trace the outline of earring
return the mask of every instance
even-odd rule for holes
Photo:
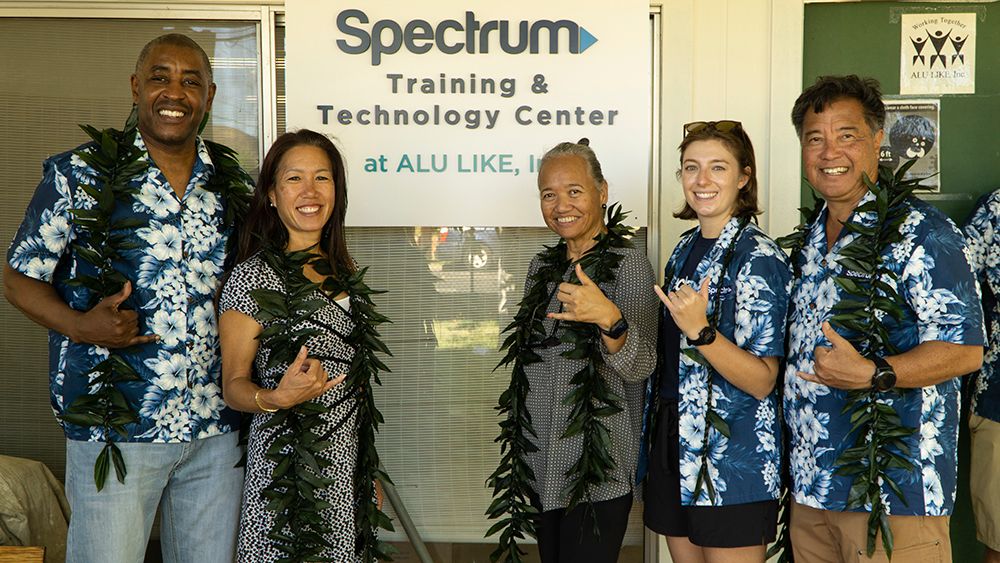
[[[602,209],[605,210],[607,209],[607,204],[605,203],[602,204]]]
[[[270,207],[276,207],[276,206],[273,200],[269,200],[270,204]]]

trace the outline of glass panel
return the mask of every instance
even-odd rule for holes
[[[4,203],[0,208],[0,238],[6,251],[40,176],[41,164],[45,157],[74,148],[88,139],[76,124],[121,128],[131,105],[129,79],[142,46],[150,39],[167,32],[179,32],[190,36],[205,49],[213,65],[218,91],[205,136],[238,150],[245,168],[255,172],[259,159],[258,148],[260,71],[257,63],[258,43],[256,22],[15,18],[0,18],[0,105],[5,113],[0,121],[0,166]],[[49,407],[46,332],[0,299],[0,361],[18,367],[4,377],[4,391],[0,396],[0,427],[4,428],[0,453],[43,460],[60,479],[64,471],[64,441]]]
[[[496,401],[509,382],[509,370],[491,372],[499,359],[500,330],[509,324],[523,294],[523,285],[530,258],[546,244],[555,243],[555,236],[545,228],[393,227],[351,227],[347,234],[352,255],[363,266],[370,266],[367,281],[374,288],[389,290],[377,299],[380,310],[394,321],[381,332],[394,355],[386,361],[393,373],[386,374],[376,398],[386,420],[378,439],[384,464],[425,541],[464,544],[483,544],[482,534],[489,526],[483,514],[491,499],[485,482],[498,461]],[[641,510],[635,509],[625,544],[638,547],[623,551],[623,561],[642,561]],[[453,553],[488,554],[489,545],[441,545],[435,547]],[[637,246],[645,252],[645,229],[634,239]],[[386,539],[406,541],[401,530]]]

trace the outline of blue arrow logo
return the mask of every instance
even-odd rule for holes
[[[597,42],[597,38],[581,26],[579,29],[579,39],[580,43],[579,54],[585,51],[592,45]]]

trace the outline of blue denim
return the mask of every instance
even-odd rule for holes
[[[223,563],[233,561],[243,485],[243,469],[234,467],[242,455],[237,443],[237,433],[230,433],[185,443],[119,443],[128,472],[124,484],[118,482],[112,469],[102,491],[96,491],[93,475],[94,463],[103,443],[67,440],[66,490],[72,512],[67,539],[67,563],[142,563],[157,507],[161,510],[161,544],[164,563]]]

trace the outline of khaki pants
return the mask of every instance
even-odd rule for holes
[[[969,423],[971,439],[970,480],[971,497],[977,532],[977,538],[993,551],[1000,551],[1000,423],[976,415],[971,413]]]
[[[881,534],[876,538],[876,551],[870,559],[866,554],[868,513],[819,510],[793,502],[792,507],[790,531],[795,560],[807,563],[889,562],[882,547]],[[950,516],[889,516],[894,539],[892,563],[951,563],[952,559],[949,532]]]

